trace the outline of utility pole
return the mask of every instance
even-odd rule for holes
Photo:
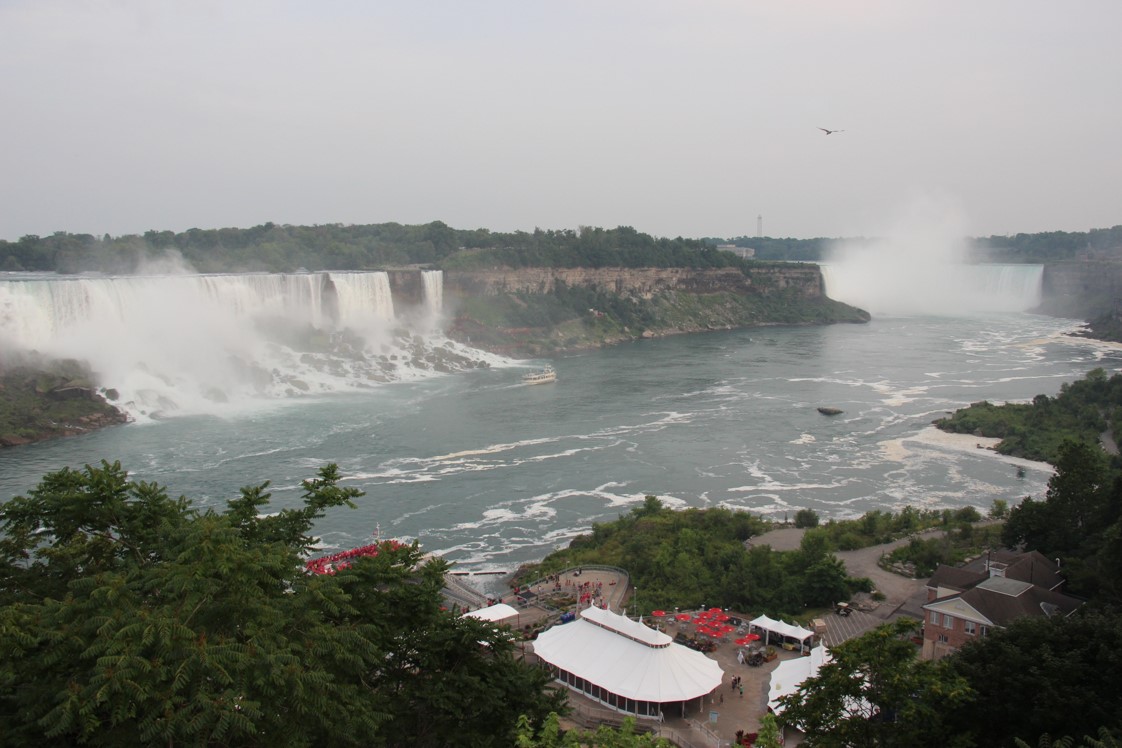
[[[757,228],[756,237],[761,239],[762,235],[762,214],[758,214],[757,219]]]

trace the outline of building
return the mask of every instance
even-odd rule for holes
[[[1083,601],[1062,592],[1064,581],[1058,565],[1035,550],[1021,553],[995,552],[986,557],[978,570],[940,565],[927,584],[927,601],[924,605],[924,636],[921,657],[928,660],[939,659],[955,651],[967,642],[986,635],[994,629],[1007,627],[1014,620],[1028,616],[1068,615],[1081,605]]]
[[[676,643],[669,635],[605,609],[591,607],[582,610],[575,621],[556,625],[539,635],[533,645],[533,651],[559,682],[613,709],[642,717],[661,717],[670,706],[684,714],[688,703],[697,698],[700,709],[703,697],[711,693],[722,684],[723,672],[719,664],[703,654]]]

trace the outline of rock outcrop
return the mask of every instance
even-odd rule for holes
[[[760,265],[747,274],[736,268],[706,269],[674,268],[537,268],[497,269],[486,271],[445,271],[444,276],[444,291],[447,296],[491,296],[505,293],[550,294],[561,284],[570,287],[588,287],[602,292],[648,299],[659,293],[675,291],[698,294],[723,292],[768,294],[778,291],[790,291],[804,299],[824,297],[824,286],[820,270],[816,264],[774,264]]]
[[[126,423],[129,419],[125,413],[111,404],[89,384],[84,367],[73,361],[39,361],[0,370],[0,447],[15,446],[56,437],[78,435],[108,426]]]

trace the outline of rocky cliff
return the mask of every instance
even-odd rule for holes
[[[446,271],[444,275],[445,310],[454,318],[448,333],[475,346],[517,356],[535,356],[672,334],[775,324],[826,324],[838,322],[868,322],[869,314],[826,297],[820,269],[814,264],[763,263],[746,273],[736,268],[708,269],[670,268],[546,268],[496,269],[484,271]]]
[[[493,296],[501,294],[552,294],[558,286],[591,288],[599,292],[649,299],[660,293],[677,292],[700,294],[727,292],[742,294],[769,294],[779,292],[790,292],[802,299],[816,299],[824,296],[822,276],[818,266],[807,264],[768,264],[755,268],[748,275],[735,268],[707,269],[673,268],[538,268],[498,269],[487,271],[447,271],[444,275],[444,294],[454,296]]]
[[[1081,318],[1090,320],[1122,311],[1122,262],[1112,261],[1079,261],[1044,265],[1041,312],[1057,316]]]

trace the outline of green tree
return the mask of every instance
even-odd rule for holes
[[[818,675],[805,681],[796,692],[781,698],[784,709],[780,717],[782,723],[797,726],[807,734],[806,745],[812,748],[820,746],[949,746],[966,744],[945,725],[944,716],[968,700],[971,692],[966,681],[951,671],[945,663],[917,660],[915,646],[907,638],[916,628],[917,622],[902,619],[881,626],[858,638],[846,642],[831,650],[833,660],[821,668]]]
[[[819,516],[813,509],[801,509],[796,512],[794,522],[796,528],[810,528],[817,527],[819,523]]]
[[[954,656],[948,659],[957,674],[969,682],[976,697],[956,710],[950,719],[960,730],[973,732],[978,744],[998,748],[1014,745],[1015,740],[1034,741],[1041,735],[1090,735],[1102,725],[1114,731],[1122,730],[1122,697],[1115,683],[1122,668],[1122,617],[1117,612],[1082,610],[1068,617],[1030,617],[1021,619],[961,648]]]
[[[509,633],[496,626],[442,609],[443,562],[423,562],[419,547],[386,544],[333,575],[309,575],[302,564],[314,524],[328,509],[352,504],[361,492],[341,486],[334,464],[304,483],[303,507],[267,514],[267,484],[245,490],[222,511],[197,509],[185,498],[172,499],[155,484],[130,481],[119,463],[51,473],[28,495],[0,504],[0,732],[6,745],[353,745],[376,746],[510,745],[520,713],[537,720],[561,706],[544,692],[546,675],[517,661]]]
[[[774,714],[768,712],[763,715],[760,720],[760,728],[754,746],[757,748],[782,748],[781,735],[777,720]]]

